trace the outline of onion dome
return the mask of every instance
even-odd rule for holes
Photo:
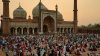
[[[63,21],[64,20],[62,14],[59,12],[57,12],[57,20],[59,21]]]
[[[18,8],[14,10],[13,15],[14,18],[26,18],[27,14],[25,10],[19,5],[19,7]]]
[[[34,17],[38,17],[39,15],[39,10],[40,2],[32,11],[33,18]],[[43,4],[42,2],[41,5],[41,10],[48,10]]]

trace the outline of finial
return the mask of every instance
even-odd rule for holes
[[[41,3],[41,0],[40,1]]]
[[[56,7],[57,10],[58,6],[57,3],[55,7]]]
[[[19,5],[20,7],[20,3],[19,1]]]
[[[19,3],[19,7],[17,8],[22,8],[20,2]]]
[[[57,11],[58,9],[58,5],[56,3],[55,8]]]
[[[41,0],[38,2],[41,3]]]

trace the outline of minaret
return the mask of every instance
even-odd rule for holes
[[[57,20],[57,16],[58,12],[57,14],[58,10],[58,5],[55,6],[56,12],[56,18]]]
[[[77,18],[77,10],[78,12],[77,7],[77,0],[74,0],[74,11],[73,9],[74,13],[74,21],[73,19],[74,25],[74,32],[76,35],[77,31],[77,21],[78,23]]]
[[[42,32],[42,26],[41,22],[42,24],[41,19],[41,0],[40,0],[39,5],[39,13],[38,24],[38,28],[39,32],[38,30],[39,33]]]
[[[2,0],[3,4],[3,14],[1,22],[2,34],[4,35],[8,35],[10,33],[9,24],[10,21],[8,20],[10,19],[9,16],[9,2],[11,1],[7,0]]]
[[[9,18],[9,2],[11,1],[7,0],[2,0],[3,4],[3,18]]]
[[[55,7],[56,11],[56,19],[55,23],[56,21],[55,28],[55,34],[57,31],[57,24],[58,12],[58,7],[57,3]]]

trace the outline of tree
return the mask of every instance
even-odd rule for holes
[[[93,26],[94,25],[90,24],[86,27],[89,28],[93,28]]]
[[[94,28],[100,28],[100,24],[94,24]]]

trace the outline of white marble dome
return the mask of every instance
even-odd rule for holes
[[[59,21],[63,21],[64,20],[62,15],[58,10],[57,15],[57,20]]]
[[[27,14],[27,13],[19,4],[19,7],[18,8],[14,10],[13,15],[14,18],[18,17],[22,18],[26,18]]]
[[[34,9],[33,7],[32,13],[33,17],[38,17],[39,15],[39,6],[40,2]],[[48,10],[43,4],[42,2],[41,5],[41,10]]]

